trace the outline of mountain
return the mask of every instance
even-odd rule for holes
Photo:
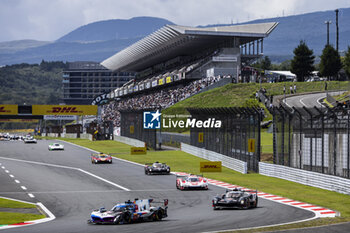
[[[126,39],[141,38],[145,36],[167,24],[174,24],[167,20],[159,18],[151,17],[136,17],[128,20],[124,20],[118,19],[112,20],[100,21],[88,24],[81,27],[71,32],[57,40],[59,42],[65,41],[66,42],[90,42],[111,40],[120,39]]]
[[[264,54],[269,56],[283,58],[292,58],[294,48],[298,46],[300,40],[304,40],[310,49],[313,49],[315,55],[320,55],[326,43],[327,37],[327,29],[325,21],[333,21],[330,25],[330,42],[335,48],[336,40],[336,22],[334,9],[329,11],[317,12],[291,16],[262,19],[247,22],[242,24],[253,23],[278,22],[280,23],[269,36],[268,38],[264,39]],[[350,8],[339,9],[339,51],[345,51],[350,44],[350,18]],[[216,26],[214,25],[206,25],[209,26]]]
[[[27,49],[28,48],[38,47],[44,45],[51,43],[52,42],[46,41],[27,40],[18,40],[14,41],[0,42],[0,54],[3,53],[12,53]]]
[[[164,19],[151,17],[138,17],[127,20],[122,20],[118,19],[95,22],[78,28],[55,41],[51,43],[37,44],[26,48],[20,44],[24,42],[6,42],[12,45],[3,46],[0,42],[0,66],[5,65],[21,63],[39,63],[43,60],[48,61],[79,61],[86,60],[99,62],[105,59],[165,25],[174,23]],[[330,31],[330,43],[335,45],[335,13],[333,9],[329,11],[318,12],[282,17],[255,20],[244,23],[280,22],[277,28],[272,32],[268,38],[264,39],[264,54],[269,56],[272,61],[279,62],[292,57],[294,48],[299,44],[300,40],[305,40],[310,49],[312,49],[316,55],[320,55],[326,43],[326,28],[325,21],[331,20]],[[339,50],[344,52],[350,44],[350,8],[339,9]],[[203,27],[214,26],[222,26],[220,25],[208,25]],[[11,46],[17,49],[10,49]]]
[[[19,49],[23,47],[23,41],[18,41],[4,42],[3,50],[0,42],[0,66],[23,63],[39,63],[43,60],[48,61],[95,61],[99,62],[111,56],[117,52],[137,41],[167,24],[174,24],[166,19],[151,17],[137,17],[127,20],[120,20],[120,19],[101,21],[93,23],[80,27],[55,41],[50,43],[37,44],[26,48]],[[10,44],[17,49],[10,50]]]

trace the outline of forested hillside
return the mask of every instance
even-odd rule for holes
[[[64,62],[47,62],[43,61],[38,65],[22,64],[0,67],[0,104],[17,104],[21,105],[25,103],[26,105],[39,104],[59,104],[62,94],[62,71],[66,65]]]

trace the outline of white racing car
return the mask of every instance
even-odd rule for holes
[[[24,138],[24,143],[37,143],[37,140],[32,136],[26,136],[28,137]]]
[[[48,149],[49,151],[56,150],[64,150],[64,145],[57,143],[51,143],[53,144],[49,144]]]
[[[177,189],[183,190],[186,189],[201,189],[208,190],[208,183],[207,179],[202,176],[198,175],[188,174],[190,175],[182,176],[176,176],[176,185]]]

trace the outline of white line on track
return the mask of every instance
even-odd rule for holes
[[[8,175],[12,178],[14,178],[14,175],[10,174]]]
[[[122,186],[105,179],[96,175],[79,168],[72,167],[59,165],[53,164],[44,163],[40,162],[30,161],[17,159],[2,157],[0,157],[2,159],[14,161],[27,163],[41,165],[55,167],[68,169],[75,170],[82,172],[95,178],[105,182],[109,184],[124,190],[127,191],[131,191],[125,187]]]
[[[21,186],[21,187],[23,190],[27,190],[27,189],[25,186]]]
[[[28,196],[32,198],[36,197],[31,193],[28,193]]]
[[[6,173],[9,173],[9,170],[5,170]]]
[[[307,97],[303,97],[305,98],[301,98],[299,101],[300,103],[306,107],[308,106],[302,101]]]
[[[322,99],[326,98],[326,96],[321,96],[323,97],[318,98],[316,102],[320,105],[323,106],[321,102],[319,101]]]
[[[5,167],[3,166],[0,168],[5,169]]]
[[[15,180],[16,183],[20,183],[20,181],[19,180]]]

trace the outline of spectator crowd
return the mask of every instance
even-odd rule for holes
[[[141,94],[136,96],[126,97],[121,99],[117,101],[113,101],[108,104],[104,105],[102,109],[102,117],[103,121],[113,121],[114,127],[120,127],[120,123],[121,117],[120,110],[132,110],[153,109],[151,108],[157,109],[161,108],[162,109],[166,108],[174,104],[200,92],[203,88],[207,87],[221,80],[222,78],[220,75],[215,77],[209,77],[194,81],[184,86],[178,86],[162,90],[148,94]]]

